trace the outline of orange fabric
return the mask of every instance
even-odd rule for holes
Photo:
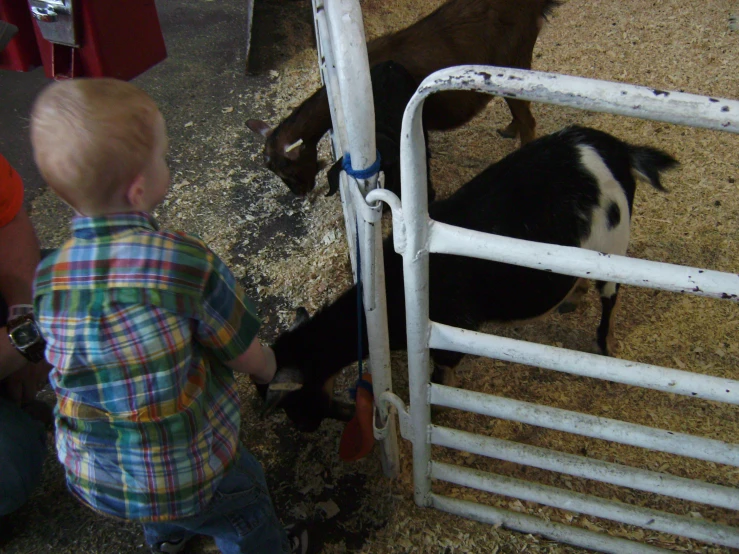
[[[0,227],[5,226],[13,220],[20,210],[22,206],[24,189],[22,179],[5,158],[0,153]]]
[[[364,388],[358,386],[356,396],[356,410],[354,418],[346,424],[340,441],[339,456],[344,461],[356,461],[368,455],[372,450],[375,442],[373,428],[374,407],[373,394]],[[361,378],[371,384],[372,380],[371,374],[365,373]]]

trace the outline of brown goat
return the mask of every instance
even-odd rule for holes
[[[428,16],[402,30],[376,39],[368,43],[369,66],[391,60],[403,65],[419,83],[434,71],[457,65],[479,64],[530,69],[535,42],[547,16],[560,2],[556,0],[450,0]],[[322,168],[317,159],[317,143],[332,125],[326,91],[324,86],[297,107],[274,131],[264,121],[248,120],[247,127],[265,137],[264,160],[266,166],[280,177],[295,194],[304,195],[315,187],[315,175]],[[425,101],[424,118],[428,129],[445,130],[460,126],[468,121],[483,109],[491,99],[490,95],[464,91],[454,91],[433,95]],[[508,138],[519,136],[523,145],[535,138],[535,122],[527,101],[506,99],[514,120],[499,134]],[[378,97],[374,103],[383,102]]]

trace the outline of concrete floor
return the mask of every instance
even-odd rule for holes
[[[304,2],[281,2],[270,0],[257,2],[255,6],[250,75],[245,75],[245,54],[246,2],[240,0],[157,0],[157,6],[168,53],[167,59],[132,81],[152,95],[159,105],[168,123],[170,140],[175,148],[186,133],[184,123],[191,121],[206,123],[213,113],[218,112],[229,92],[235,88],[247,93],[261,88],[267,82],[262,76],[281,60],[282,40],[286,38],[280,34],[279,20],[284,9],[301,9],[309,22],[311,15],[309,5]],[[28,117],[34,98],[49,81],[41,68],[28,73],[0,71],[0,151],[23,177],[26,188],[26,206],[43,190],[44,184],[33,162],[28,133]]]

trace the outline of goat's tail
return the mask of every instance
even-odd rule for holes
[[[549,17],[558,6],[564,4],[564,0],[544,0],[541,10],[541,14],[540,16],[544,21],[548,21]]]
[[[632,168],[639,178],[648,181],[655,188],[662,191],[667,191],[662,185],[660,179],[660,172],[671,169],[679,165],[679,162],[672,156],[660,150],[650,147],[628,145],[630,159]]]

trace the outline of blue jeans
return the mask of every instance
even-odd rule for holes
[[[40,482],[43,462],[46,455],[46,431],[43,424],[34,420],[17,405],[0,397],[0,516],[9,514],[25,504],[34,488]]]
[[[241,447],[238,460],[223,478],[212,500],[199,515],[164,523],[147,523],[143,526],[147,543],[152,547],[161,542],[177,542],[182,539],[187,539],[197,534],[212,536],[222,554],[239,554],[243,553],[264,554],[289,553],[290,549],[286,533],[275,513],[269,493],[261,465],[245,448]]]

